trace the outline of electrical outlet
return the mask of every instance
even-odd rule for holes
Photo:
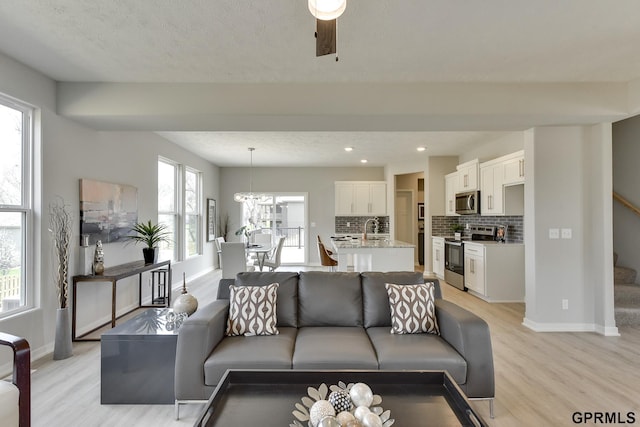
[[[549,231],[549,239],[559,239],[560,235],[560,232],[558,228],[550,228]]]
[[[351,225],[350,221],[349,223],[348,221],[346,224],[347,227],[350,227]]]
[[[562,228],[561,231],[561,238],[564,239],[572,239],[572,229],[570,228]]]
[[[569,308],[569,303],[568,299],[562,299],[562,309],[564,310],[568,310]]]

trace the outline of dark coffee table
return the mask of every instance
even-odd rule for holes
[[[321,383],[332,385],[341,381],[345,383],[365,382],[374,392],[382,397],[381,407],[391,411],[391,418],[396,420],[394,426],[402,427],[415,425],[444,427],[453,426],[487,426],[483,420],[474,412],[464,394],[445,371],[321,371],[275,370],[270,371],[244,370],[228,370],[208,402],[195,425],[199,427],[228,426],[234,425],[241,426],[289,426],[294,419],[292,412],[307,392],[308,387],[318,388]]]

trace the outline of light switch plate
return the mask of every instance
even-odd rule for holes
[[[570,228],[562,228],[561,231],[561,238],[564,239],[572,239],[572,229]]]
[[[549,239],[559,239],[560,237],[560,233],[558,228],[550,228],[549,231]]]

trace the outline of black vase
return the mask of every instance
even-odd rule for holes
[[[157,253],[156,248],[143,248],[143,255],[145,263],[146,264],[152,264],[156,263],[157,259]]]

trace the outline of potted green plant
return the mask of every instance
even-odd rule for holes
[[[145,264],[154,264],[157,260],[157,248],[158,244],[164,242],[168,243],[172,240],[169,237],[171,233],[167,230],[167,226],[164,224],[152,224],[151,219],[146,223],[142,222],[134,224],[131,230],[136,235],[128,235],[127,237],[136,243],[141,243],[147,246],[143,248],[143,255]]]
[[[462,231],[464,230],[464,226],[456,223],[451,225],[450,228],[454,233],[454,237],[456,240],[460,240],[461,238]]]

